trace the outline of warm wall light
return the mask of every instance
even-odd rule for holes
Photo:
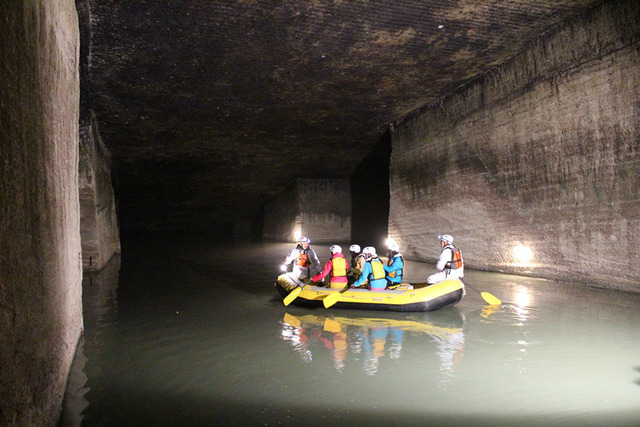
[[[293,233],[295,241],[298,241],[302,234],[302,232],[301,228],[296,228]]]
[[[532,250],[528,247],[523,245],[516,245],[512,251],[513,257],[516,263],[521,264],[525,264],[529,262],[533,259],[533,254]]]

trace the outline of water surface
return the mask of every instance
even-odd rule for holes
[[[86,275],[83,282],[85,333],[76,355],[63,410],[61,425],[205,425],[215,423],[250,425],[367,425],[385,423],[408,425],[528,424],[533,425],[637,425],[640,415],[640,295],[593,289],[581,285],[468,270],[465,281],[502,299],[502,306],[490,306],[470,288],[458,306],[427,313],[397,313],[284,306],[273,285],[278,273],[278,264],[292,246],[283,244],[257,244],[173,243],[149,242],[123,245],[123,255],[98,274]],[[409,262],[406,272],[408,281],[423,281],[436,270],[431,265]],[[315,245],[321,260],[327,260],[329,250]]]

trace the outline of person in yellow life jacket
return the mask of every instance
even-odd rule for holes
[[[399,246],[395,240],[390,239],[388,245],[388,263],[384,267],[385,271],[387,274],[388,285],[390,288],[401,283],[403,279],[404,265],[404,259],[401,253],[399,253]]]
[[[362,270],[366,261],[365,256],[362,252],[361,254],[361,249],[359,245],[354,244],[349,247],[351,258],[350,267],[347,273],[347,275],[351,282],[353,282],[359,278],[362,274]]]
[[[290,251],[288,255],[282,262],[283,271],[292,271],[293,275],[300,279],[306,279],[316,274],[320,269],[320,262],[314,250],[309,245],[312,241],[308,238],[303,236],[298,239],[298,245]]]
[[[450,235],[445,234],[445,235],[438,236],[442,249],[442,251],[437,262],[436,267],[440,271],[428,277],[427,282],[430,284],[434,284],[449,279],[460,279],[464,277],[464,264],[460,250],[453,245],[453,237]]]
[[[342,252],[342,248],[338,245],[332,245],[330,248],[331,257],[327,262],[321,272],[311,278],[312,281],[317,282],[321,281],[331,273],[330,282],[330,288],[335,289],[343,289],[348,283],[347,277],[348,263]]]
[[[384,263],[378,258],[375,247],[368,246],[364,248],[362,252],[365,256],[366,262],[363,268],[361,276],[354,282],[353,287],[357,287],[363,284],[368,280],[370,289],[373,291],[378,290],[383,290],[386,288],[387,284],[386,276],[384,268]]]

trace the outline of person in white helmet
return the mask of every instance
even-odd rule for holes
[[[351,283],[358,279],[362,273],[363,268],[366,261],[365,256],[361,251],[361,247],[356,244],[352,244],[349,249],[351,256],[350,268],[348,272],[348,275],[351,280]]]
[[[349,265],[342,252],[342,248],[338,245],[332,245],[330,248],[331,257],[325,265],[322,271],[311,278],[312,282],[319,282],[326,278],[330,273],[331,275],[329,282],[332,289],[343,289],[348,283],[347,276],[347,272]]]
[[[427,282],[430,284],[434,284],[449,279],[461,279],[464,275],[464,264],[460,250],[453,245],[453,236],[447,234],[438,236],[442,249],[442,251],[436,264],[436,268],[440,271],[428,277]]]
[[[385,271],[387,274],[388,286],[390,289],[402,283],[405,262],[403,257],[399,250],[399,245],[395,240],[390,238],[387,243],[388,251],[388,264],[384,266]]]
[[[364,248],[362,252],[366,258],[366,262],[363,268],[360,278],[354,282],[353,287],[358,287],[364,284],[368,281],[370,290],[374,291],[386,289],[387,284],[386,275],[384,269],[384,263],[378,258],[375,247],[368,246]]]
[[[283,261],[283,270],[286,271],[291,269],[293,274],[300,279],[306,279],[317,273],[320,269],[320,262],[314,250],[309,245],[312,241],[307,237],[301,236],[298,240],[297,246],[291,250],[287,257]]]

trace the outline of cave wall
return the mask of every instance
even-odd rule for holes
[[[433,262],[440,251],[437,234],[452,233],[463,252],[468,267],[588,283],[609,288],[640,291],[640,250],[637,244],[640,233],[640,120],[640,10],[634,1],[604,2],[578,19],[547,32],[511,60],[435,103],[395,124],[392,133],[389,232],[401,241],[402,251],[410,259]],[[518,262],[511,250],[519,244],[531,248],[534,257],[530,262]]]
[[[80,223],[83,270],[88,271],[97,271],[103,268],[113,255],[120,252],[120,242],[116,212],[114,191],[111,182],[111,157],[102,140],[96,120],[94,115],[90,115],[87,120],[80,123],[79,177],[79,195],[81,218]]]
[[[59,416],[67,377],[82,327],[81,281],[82,275],[78,193],[78,141],[79,96],[78,57],[79,42],[77,14],[73,0],[32,0],[28,1],[5,1],[0,3],[0,134],[0,322],[0,425],[55,425]]]
[[[265,204],[263,238],[283,241],[295,241],[294,235],[296,230],[300,230],[303,235],[309,237],[313,243],[338,242],[348,240],[351,234],[351,199],[349,183],[348,179],[298,179],[292,184]]]

